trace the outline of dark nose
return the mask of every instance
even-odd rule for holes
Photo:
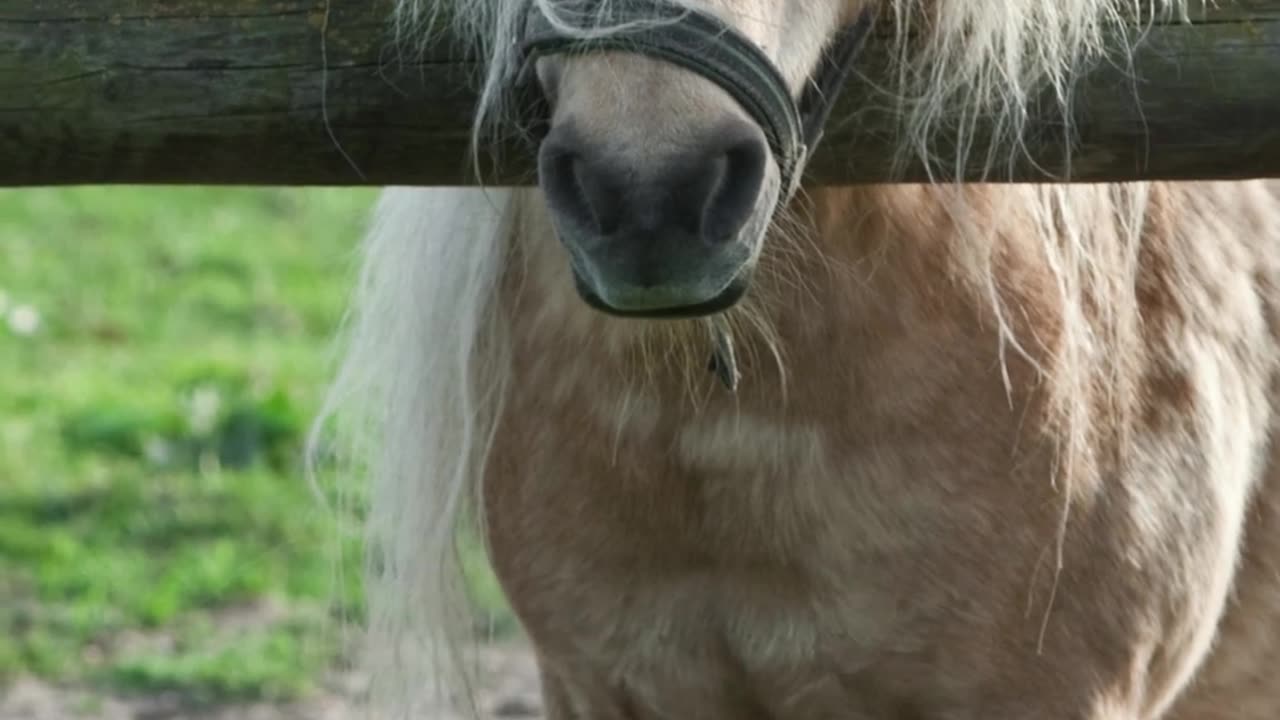
[[[676,230],[709,243],[731,240],[752,213],[764,177],[767,151],[762,134],[755,126],[734,124],[710,134],[706,143],[691,152],[654,162],[643,159],[645,147],[632,150],[641,161],[592,151],[572,139],[572,131],[551,132],[541,151],[541,181],[555,210],[582,227],[606,236],[636,230]]]
[[[674,311],[706,305],[727,291],[750,257],[758,234],[743,231],[758,209],[767,169],[768,149],[763,134],[755,125],[734,120],[691,140],[685,152],[653,151],[641,146],[609,152],[583,142],[570,126],[555,127],[544,141],[539,158],[540,181],[561,237],[571,253],[580,288],[596,295],[587,298],[618,312]]]

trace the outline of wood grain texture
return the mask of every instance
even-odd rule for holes
[[[409,62],[391,43],[387,0],[0,0],[0,185],[110,184],[435,185],[476,184],[468,148],[476,66],[469,58],[451,57],[443,43]],[[1196,8],[1189,23],[1162,23],[1149,28],[1132,75],[1103,65],[1078,87],[1077,140],[1067,178],[1062,124],[1043,117],[1035,123],[1027,159],[988,179],[1105,181],[1280,176],[1280,0],[1220,0],[1220,7]],[[864,80],[855,79],[843,97],[809,175],[820,183],[916,181],[926,177],[918,165],[891,171],[892,119]],[[516,143],[501,147],[502,165],[484,162],[484,183],[531,183],[531,155]],[[884,47],[873,40],[860,67],[873,82],[883,69]],[[982,179],[975,166],[960,170],[965,179]]]

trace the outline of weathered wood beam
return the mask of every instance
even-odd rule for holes
[[[470,58],[450,58],[442,45],[410,63],[397,55],[388,32],[386,0],[0,0],[0,186],[127,183],[332,185],[473,184],[468,152],[469,123],[475,98],[465,81],[476,70]],[[1192,10],[1192,24],[1162,23],[1151,27],[1136,65],[1136,78],[1105,66],[1086,79],[1079,90],[1078,144],[1072,158],[1072,179],[1085,181],[1280,176],[1280,0],[1218,0],[1220,6]],[[920,167],[889,177],[890,121],[855,80],[811,169],[811,177],[829,183],[922,179]],[[1062,178],[1062,133],[1045,122],[1032,134],[1031,161],[1014,167],[1013,180]],[[512,149],[487,184],[525,184],[531,179],[529,155]],[[874,72],[885,51],[872,42],[864,66]]]

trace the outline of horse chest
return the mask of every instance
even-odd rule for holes
[[[498,440],[497,463],[485,491],[495,567],[517,614],[545,656],[669,695],[684,688],[698,704],[712,701],[694,694],[745,684],[779,683],[779,696],[801,697],[800,685],[850,701],[838,687],[884,654],[910,654],[924,649],[923,627],[944,601],[945,583],[934,583],[948,563],[938,556],[937,527],[919,508],[938,503],[919,482],[912,488],[910,467],[921,457],[912,447],[878,447],[873,454],[854,456],[833,452],[822,428],[802,423],[779,424],[762,416],[732,413],[672,427],[656,422],[645,432],[644,408],[631,407],[630,432],[579,417],[512,428]]]

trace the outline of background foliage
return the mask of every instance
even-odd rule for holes
[[[72,188],[0,191],[0,682],[19,672],[124,690],[172,690],[198,698],[290,698],[305,692],[322,673],[342,658],[338,620],[360,617],[358,506],[347,517],[336,513],[311,490],[301,470],[301,447],[333,361],[331,342],[355,271],[355,251],[374,191],[344,189]],[[477,586],[478,597],[499,625],[506,624],[497,590],[488,579]]]

